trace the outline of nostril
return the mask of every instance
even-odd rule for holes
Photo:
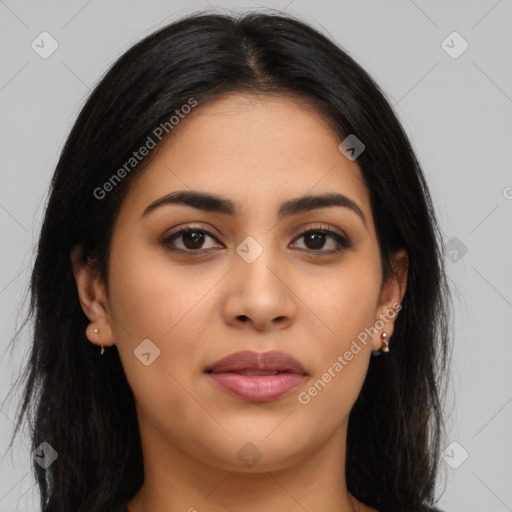
[[[248,317],[244,315],[240,315],[239,318],[241,321],[246,321],[246,320]]]

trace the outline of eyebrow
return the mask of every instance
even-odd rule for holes
[[[240,204],[227,198],[224,198],[214,194],[203,192],[188,190],[183,190],[170,193],[154,201],[146,207],[141,216],[141,219],[153,211],[165,205],[174,204],[182,204],[205,211],[225,214],[233,216],[239,213],[241,209]],[[366,218],[360,207],[351,199],[343,194],[335,193],[326,193],[319,195],[307,195],[291,199],[284,202],[279,206],[278,215],[279,220],[291,216],[321,208],[335,206],[348,208],[358,215],[367,228]]]

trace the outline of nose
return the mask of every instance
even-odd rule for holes
[[[234,263],[234,267],[230,273],[228,290],[223,312],[226,322],[231,325],[259,331],[282,329],[289,327],[295,319],[297,313],[296,296],[293,292],[293,284],[290,269],[286,269],[286,263],[277,260],[276,256],[269,250],[264,250],[255,260],[250,263],[237,255]]]

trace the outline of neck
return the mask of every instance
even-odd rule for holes
[[[135,497],[127,503],[129,512],[204,512],[224,512],[228,510],[243,510],[247,512],[265,512],[314,510],[318,512],[356,512],[369,510],[352,497],[346,489],[345,468],[346,424],[339,428],[323,446],[313,447],[310,453],[300,455],[294,460],[264,466],[262,460],[244,471],[213,466],[189,455],[177,446],[173,445],[147,423],[141,422],[141,437],[143,446],[145,479],[142,487]]]

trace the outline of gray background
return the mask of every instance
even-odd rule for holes
[[[2,359],[0,363],[0,399],[4,399],[29,350],[26,337],[21,340],[12,354],[6,349],[13,334],[22,295],[27,284],[50,179],[67,134],[86,96],[110,64],[128,47],[157,28],[189,12],[202,9],[237,10],[272,8],[286,11],[305,20],[335,38],[381,85],[408,133],[431,188],[446,243],[450,244],[448,269],[455,302],[453,376],[448,402],[449,442],[457,442],[447,449],[440,487],[446,488],[440,505],[447,511],[512,511],[512,385],[510,332],[512,300],[511,257],[512,176],[510,172],[512,139],[511,0],[471,1],[314,1],[289,0],[263,3],[152,1],[93,0],[52,2],[0,0],[0,93],[1,123],[0,156],[1,160],[0,219],[1,228],[0,319]],[[0,512],[37,510],[38,501],[29,463],[30,455],[27,437],[19,438],[11,453],[7,451],[16,399],[0,405]],[[45,30],[59,43],[56,51],[44,60],[30,45]],[[470,46],[456,58],[449,56],[462,50],[462,41],[449,35],[456,30]]]

